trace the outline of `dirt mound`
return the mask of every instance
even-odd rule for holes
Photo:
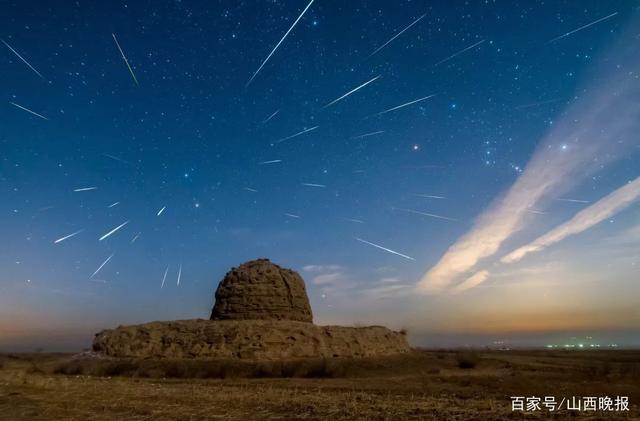
[[[409,347],[404,334],[379,326],[360,327],[318,326],[308,323],[293,321],[247,320],[233,320],[215,321],[198,319],[194,320],[155,322],[140,325],[122,326],[115,329],[102,331],[96,335],[93,347],[95,351],[114,357],[202,359],[235,358],[253,360],[271,360],[295,358],[340,357],[368,357],[409,352]]]
[[[312,314],[303,279],[294,271],[282,268],[264,258],[244,263],[228,272],[216,290],[215,301],[210,320],[192,320],[157,322],[131,326],[122,326],[115,329],[102,331],[95,336],[93,350],[110,357],[193,359],[221,359],[228,358],[254,360],[265,360],[299,358],[364,357],[395,354],[410,351],[405,335],[379,326],[362,327],[318,326],[312,324]]]
[[[220,283],[215,294],[215,304],[212,311],[211,320],[289,320],[305,322],[312,322],[312,313],[303,280],[299,274],[292,270],[282,268],[266,259],[259,259],[244,263],[228,272]]]

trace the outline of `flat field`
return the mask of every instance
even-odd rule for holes
[[[264,419],[361,419],[366,420],[429,419],[446,420],[557,419],[640,419],[640,351],[453,351],[415,351],[406,355],[365,360],[296,361],[284,363],[237,364],[222,362],[196,363],[181,361],[130,361],[76,360],[69,354],[0,354],[0,419],[5,420],[125,420],[195,420],[218,419],[241,420]],[[551,412],[546,409],[525,413],[512,411],[511,396],[536,397],[554,397],[557,402],[574,397],[629,397],[629,411],[579,411],[566,409],[566,400],[562,409]]]

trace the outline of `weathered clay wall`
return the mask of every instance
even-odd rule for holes
[[[213,321],[197,319],[191,320],[146,323],[141,325],[123,326],[110,330],[105,330],[97,334],[94,340],[94,350],[113,357],[159,358],[196,358],[200,359],[235,358],[254,360],[270,360],[291,358],[344,357],[362,357],[386,355],[408,352],[409,348],[405,335],[380,326],[361,327],[317,326],[310,323],[291,321],[251,320],[223,320]]]

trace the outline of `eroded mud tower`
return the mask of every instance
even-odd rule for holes
[[[211,315],[211,320],[290,320],[312,323],[312,313],[304,282],[300,275],[292,270],[282,268],[266,259],[257,259],[243,264],[236,268],[232,268],[221,281],[215,293],[215,303]]]
[[[93,345],[94,351],[111,357],[144,358],[228,359],[267,360],[298,358],[362,357],[386,355],[408,352],[409,348],[405,335],[380,326],[357,327],[333,326],[317,326],[312,323],[312,314],[303,279],[294,271],[282,268],[266,259],[257,259],[231,269],[220,283],[215,294],[215,303],[209,320],[201,319],[145,323],[141,325],[123,326],[96,334]]]

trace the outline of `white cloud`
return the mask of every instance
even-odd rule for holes
[[[412,293],[414,286],[410,284],[403,283],[401,279],[393,277],[395,278],[383,278],[376,282],[375,286],[363,289],[361,293],[370,298],[378,299],[403,296]]]
[[[333,272],[319,275],[312,278],[312,283],[317,286],[334,285],[342,283],[345,279],[344,275],[340,272]]]
[[[378,282],[381,284],[396,284],[402,282],[399,278],[393,277],[389,277],[391,278],[383,278]]]
[[[620,46],[614,49],[612,54],[601,61],[607,70],[591,76],[598,82],[593,91],[583,90],[542,142],[527,165],[524,171],[508,191],[494,202],[476,221],[471,230],[456,241],[433,267],[427,271],[418,284],[418,290],[438,289],[446,287],[459,277],[466,275],[482,260],[497,253],[504,241],[527,224],[531,208],[539,208],[549,199],[566,193],[569,189],[609,163],[623,157],[626,150],[634,146],[640,127],[640,86],[636,73],[640,57],[635,51],[636,43],[624,37]]]
[[[566,238],[566,237],[580,233],[590,228],[615,214],[630,205],[640,197],[640,176],[633,181],[614,191],[594,204],[584,209],[578,213],[571,219],[543,235],[532,242],[515,250],[501,259],[502,263],[512,263],[520,260],[529,253],[539,251]]]
[[[472,288],[486,281],[489,277],[489,273],[486,269],[475,273],[470,277],[463,282],[458,285],[454,288],[454,292],[461,292]]]
[[[303,271],[311,273],[319,273],[326,272],[337,271],[342,269],[342,267],[338,265],[307,265],[302,267]]]

